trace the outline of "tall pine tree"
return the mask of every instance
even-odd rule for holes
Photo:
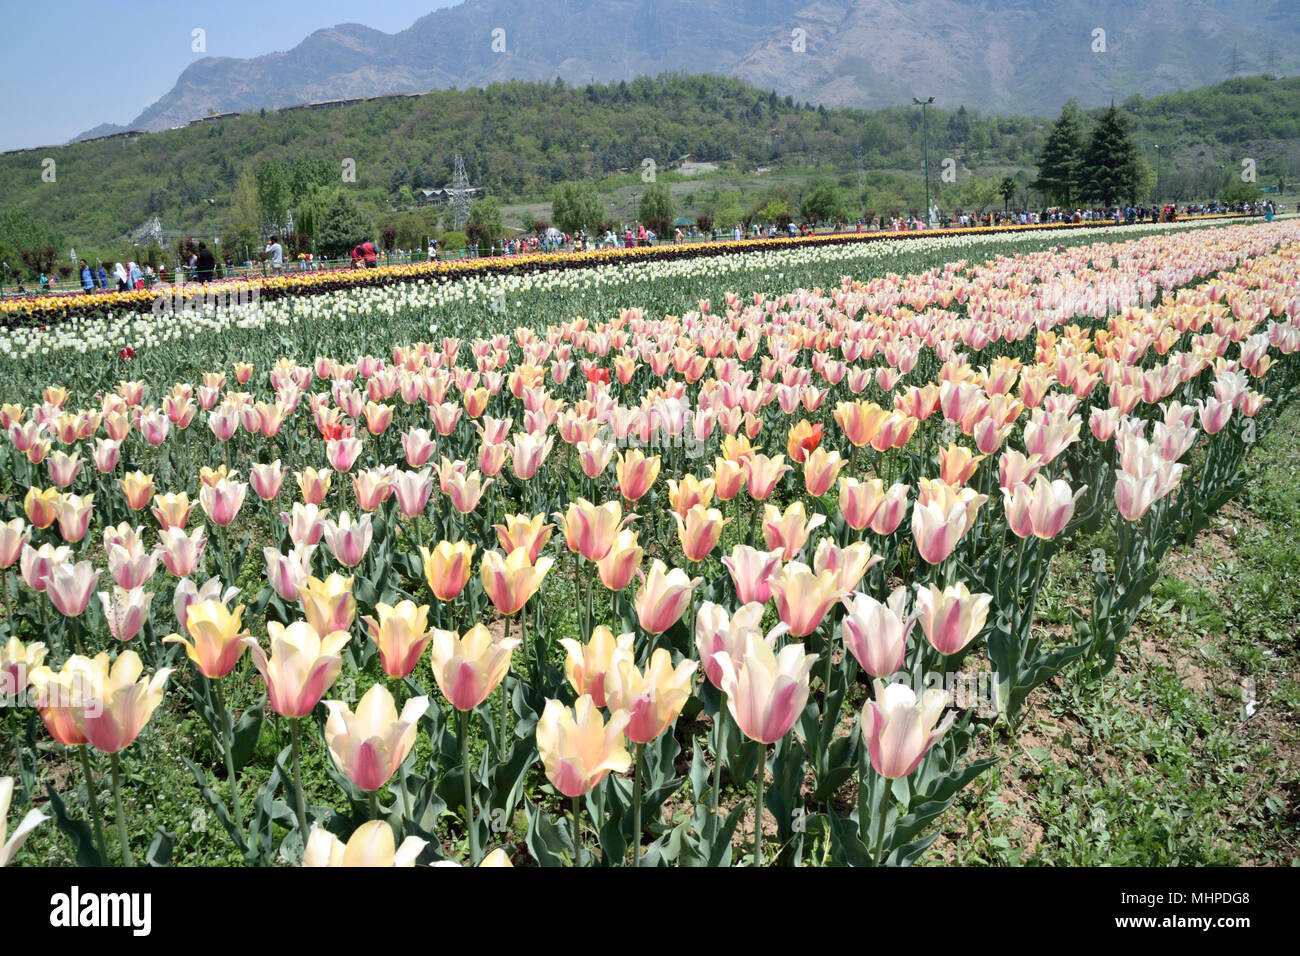
[[[1080,175],[1082,159],[1082,138],[1081,115],[1077,101],[1072,98],[1063,109],[1044,145],[1039,160],[1039,176],[1031,186],[1051,197],[1057,204],[1068,207],[1080,197]]]
[[[1092,133],[1083,155],[1083,178],[1086,195],[1101,202],[1105,207],[1124,200],[1136,200],[1140,182],[1137,151],[1130,134],[1127,122],[1113,103],[1102,115]]]

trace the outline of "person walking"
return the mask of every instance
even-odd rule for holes
[[[90,295],[94,290],[94,280],[92,271],[85,259],[81,259],[79,263],[81,284],[84,292]]]
[[[115,263],[114,276],[117,281],[117,292],[125,292],[129,290],[129,275],[121,262]]]
[[[131,289],[140,290],[144,289],[144,276],[139,266],[133,261],[129,261],[127,267],[129,279],[129,284]]]
[[[264,251],[270,258],[269,263],[273,272],[278,273],[282,272],[284,267],[283,248],[279,242],[277,236],[272,235]]]
[[[196,279],[201,283],[213,281],[215,274],[215,257],[203,241],[198,245]]]

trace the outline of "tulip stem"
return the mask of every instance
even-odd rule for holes
[[[642,824],[642,798],[641,775],[641,763],[643,744],[638,743],[634,749],[634,786],[633,839],[632,844],[634,867],[640,867]]]
[[[469,837],[471,865],[477,866],[480,861],[480,850],[478,844],[478,834],[475,826],[472,791],[469,743],[469,723],[470,711],[464,709],[460,714],[460,731],[464,784],[465,804]]]
[[[294,779],[296,813],[297,821],[305,849],[309,835],[308,831],[305,798],[302,783],[300,752],[300,732],[299,725],[301,718],[294,717],[290,719],[292,760]]]
[[[219,679],[212,682],[216,684],[216,698],[222,726],[223,748],[237,831],[243,840],[244,831],[241,802],[239,795],[233,751],[234,739],[233,718],[225,702],[222,683]]]
[[[82,743],[78,748],[86,783],[88,803],[93,823],[95,840],[102,861],[106,866],[109,861],[104,834],[102,817],[98,801],[97,790],[95,783],[87,745]]]
[[[760,753],[760,758],[756,772],[756,781],[757,787],[755,808],[754,835],[754,866],[759,867],[763,866],[762,855],[762,819],[764,811],[764,791],[766,760],[766,752],[764,748]]]
[[[575,795],[572,799],[573,829],[573,836],[575,848],[576,860],[576,866],[581,867],[585,866],[585,860],[581,835],[580,830],[580,798]]]
[[[130,851],[128,834],[121,796],[121,784],[120,761],[118,753],[114,751],[110,756],[111,775],[118,835],[122,853],[123,867],[134,867],[134,861]]]
[[[720,697],[718,717],[714,721],[714,759],[713,782],[711,797],[712,809],[715,831],[718,824],[722,761],[722,737],[724,729],[723,724],[726,718],[726,695],[724,691]]]
[[[887,816],[887,798],[888,792],[892,786],[892,781],[877,774],[873,781],[872,808],[875,819],[875,836],[873,848],[875,866],[881,866],[884,856],[885,827]]]

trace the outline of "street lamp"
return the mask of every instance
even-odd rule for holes
[[[1160,200],[1160,180],[1161,158],[1161,147],[1155,143],[1154,148],[1157,154],[1157,168],[1156,191],[1156,203],[1159,204]]]
[[[922,106],[923,120],[923,140],[925,171],[925,189],[926,193],[925,206],[925,220],[927,229],[931,225],[929,168],[928,155],[928,119],[926,107],[934,102],[934,96],[930,96],[925,101],[913,96],[913,104]]]

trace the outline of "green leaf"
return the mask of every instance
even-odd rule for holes
[[[57,828],[73,840],[76,864],[80,867],[96,867],[110,865],[110,861],[102,860],[96,847],[90,826],[83,820],[71,818],[62,800],[48,783],[46,788],[50,805],[53,811]]]
[[[242,769],[254,753],[264,721],[265,711],[265,700],[256,707],[246,710],[234,727],[234,740],[232,750],[233,761],[236,769]]]

